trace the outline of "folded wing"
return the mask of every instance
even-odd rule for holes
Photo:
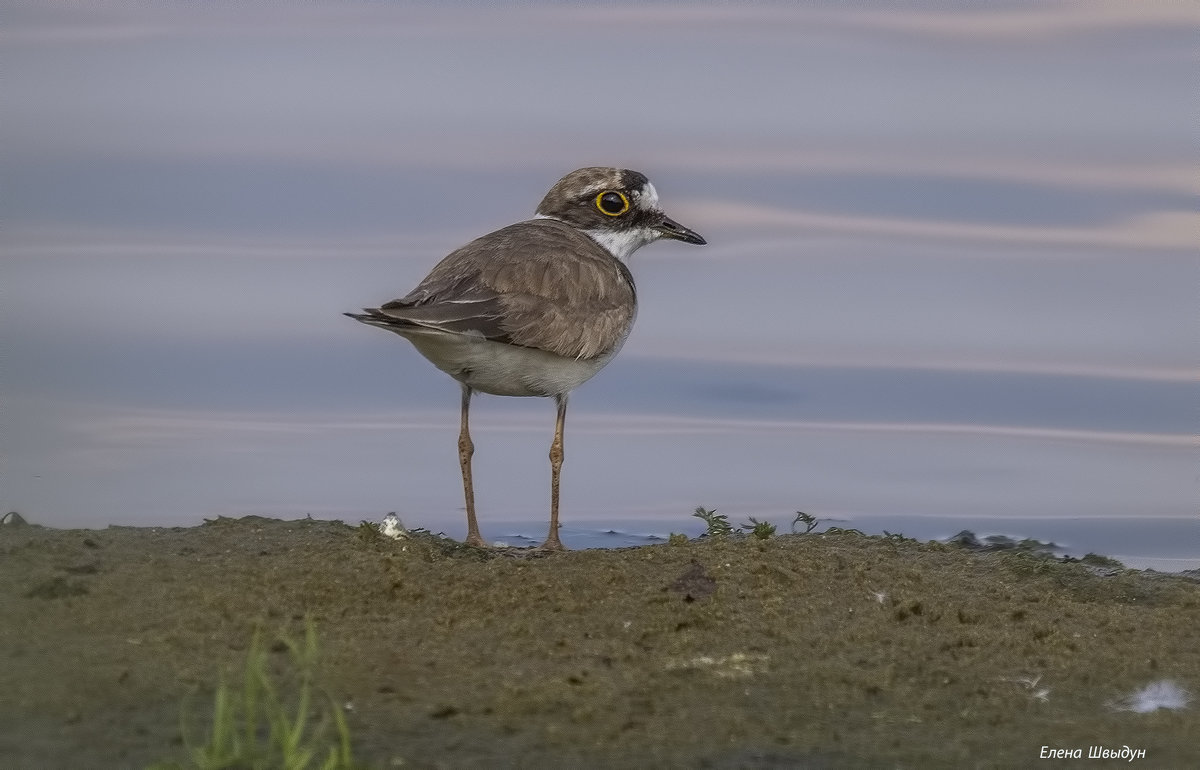
[[[565,357],[586,359],[603,355],[620,345],[632,324],[635,312],[635,288],[628,268],[583,233],[556,220],[538,219],[512,225],[478,239],[450,254],[408,295],[354,317],[364,322],[402,333],[425,329],[475,336],[521,346],[541,349]]]

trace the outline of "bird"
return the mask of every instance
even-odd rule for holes
[[[590,167],[574,170],[557,181],[537,206],[534,217],[483,235],[449,254],[407,295],[347,316],[406,338],[419,353],[461,385],[459,452],[468,529],[466,544],[486,548],[477,521],[472,476],[473,445],[469,428],[470,401],[475,392],[504,396],[554,398],[557,406],[554,436],[550,447],[551,491],[549,532],[539,550],[565,550],[559,536],[559,497],[565,421],[569,394],[600,371],[622,349],[636,317],[637,291],[627,261],[638,248],[663,238],[703,246],[706,239],[663,213],[655,187],[642,172],[610,167]]]

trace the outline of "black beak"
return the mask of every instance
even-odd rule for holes
[[[654,229],[661,233],[664,237],[681,241],[687,243],[698,245],[702,245],[706,244],[706,240],[696,232],[679,224],[667,216],[663,215],[662,220],[654,226]]]

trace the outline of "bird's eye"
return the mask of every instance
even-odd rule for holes
[[[598,209],[606,215],[615,217],[626,213],[630,207],[630,203],[628,198],[623,193],[615,191],[606,191],[601,193],[596,197],[595,202]]]

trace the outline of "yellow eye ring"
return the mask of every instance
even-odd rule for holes
[[[630,202],[626,195],[618,191],[610,191],[601,192],[595,199],[595,204],[599,211],[608,216],[614,217],[619,216],[627,212],[630,208]]]

